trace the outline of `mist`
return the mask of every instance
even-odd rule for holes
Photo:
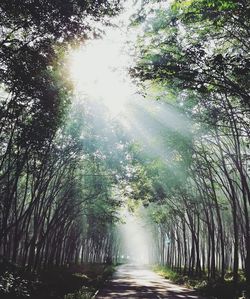
[[[123,223],[119,224],[117,227],[117,234],[119,237],[120,247],[118,259],[119,259],[119,262],[125,263],[129,263],[143,265],[151,264],[153,256],[154,240],[151,227],[137,212],[130,212],[126,207],[121,213],[121,218],[123,219]],[[140,207],[141,210],[145,208]]]

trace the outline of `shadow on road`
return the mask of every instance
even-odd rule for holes
[[[149,269],[145,267],[134,265],[123,265],[118,267],[117,271],[114,277],[103,290],[100,291],[97,297],[98,299],[105,298],[131,298],[131,299],[142,298],[161,299],[159,298],[176,299],[201,299],[201,297],[197,296],[193,291],[174,284],[166,280],[155,273]]]

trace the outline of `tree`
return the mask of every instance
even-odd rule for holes
[[[9,260],[33,270],[52,265],[63,265],[77,260],[80,250],[79,243],[84,233],[81,214],[88,201],[98,196],[101,191],[89,184],[84,188],[92,191],[83,192],[83,170],[91,152],[90,148],[84,148],[81,136],[84,127],[79,122],[76,127],[71,124],[75,121],[66,118],[72,98],[72,84],[64,71],[63,64],[65,54],[75,44],[98,33],[94,25],[95,21],[108,22],[108,18],[116,14],[120,8],[119,1],[55,1],[28,1],[18,2],[1,1],[0,7],[1,15],[0,25],[1,29],[0,42],[0,73],[1,91],[0,114],[0,138],[1,142],[0,153],[0,253]]]
[[[179,199],[185,212],[182,218],[185,222],[191,234],[190,255],[191,270],[196,259],[196,270],[200,273],[199,263],[206,264],[210,275],[214,278],[216,269],[220,270],[223,279],[226,269],[233,268],[234,282],[238,281],[238,268],[241,261],[249,282],[249,173],[247,165],[249,160],[249,86],[248,82],[249,72],[249,47],[246,41],[249,37],[249,7],[246,1],[174,1],[168,9],[160,4],[151,8],[150,18],[144,20],[144,35],[139,38],[137,48],[138,55],[135,67],[131,69],[131,74],[149,85],[158,86],[162,89],[172,91],[176,96],[176,106],[181,108],[185,114],[194,120],[192,143],[184,145],[184,151],[181,150],[178,143],[171,143],[183,161],[189,156],[187,165],[182,163],[182,167],[187,175],[186,188],[179,186],[173,195]],[[234,250],[232,258],[233,264],[228,263],[228,244],[233,244]],[[199,240],[202,236],[206,241],[206,246],[202,247]],[[229,217],[233,226],[227,228]],[[224,211],[230,210],[231,215]],[[139,19],[135,23],[141,23]],[[187,155],[188,150],[191,155]]]

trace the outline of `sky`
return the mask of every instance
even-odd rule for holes
[[[133,58],[131,54],[130,56],[128,43],[133,42],[136,38],[136,29],[128,29],[129,17],[134,12],[132,1],[127,1],[128,8],[120,15],[113,20],[113,25],[104,29],[105,33],[102,39],[91,40],[70,53],[69,60],[69,70],[74,81],[75,87],[78,93],[81,93],[105,104],[112,116],[117,117],[122,111],[127,103],[136,92],[136,88],[132,83],[128,73],[128,69],[132,64]]]

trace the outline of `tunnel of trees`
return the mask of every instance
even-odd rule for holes
[[[120,1],[99,0],[81,1],[74,0],[34,1],[0,0],[0,232],[0,261],[11,263],[32,272],[51,267],[90,262],[103,263],[119,260],[119,236],[115,225],[120,222],[119,209],[129,200],[144,205],[143,216],[154,232],[155,246],[151,262],[165,265],[184,275],[200,277],[205,273],[211,281],[219,278],[222,282],[228,273],[232,272],[232,280],[236,285],[242,274],[250,286],[250,77],[250,42],[250,6],[248,0],[202,0],[142,1],[130,18],[129,29],[140,32],[130,48],[134,61],[128,72],[139,91],[139,104],[133,108],[134,123],[131,116],[131,131],[125,130],[121,121],[110,118],[104,106],[93,106],[92,100],[75,94],[73,84],[65,65],[65,58],[72,49],[89,39],[101,38],[102,31],[122,9]],[[137,138],[141,128],[149,138]],[[135,127],[138,122],[145,127]]]

